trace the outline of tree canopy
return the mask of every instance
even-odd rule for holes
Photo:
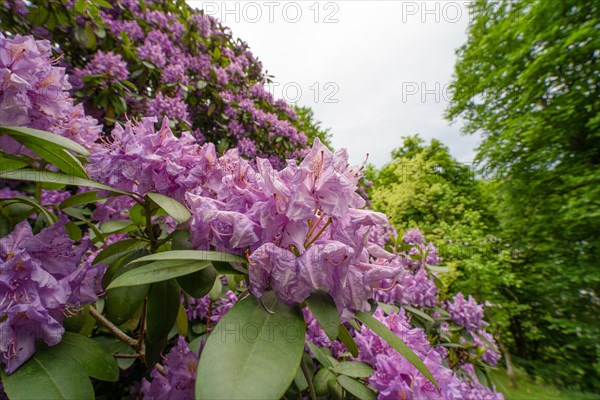
[[[465,134],[481,134],[483,138],[477,154],[481,172],[495,180],[494,209],[501,225],[503,239],[509,242],[513,250],[513,268],[523,284],[512,292],[520,304],[527,305],[518,316],[512,319],[510,329],[517,355],[535,370],[564,384],[577,384],[598,389],[600,382],[598,376],[599,300],[600,208],[600,123],[598,87],[600,36],[598,32],[598,4],[573,1],[541,1],[527,0],[522,2],[502,1],[490,3],[480,0],[474,5],[467,43],[458,50],[451,99],[446,115],[451,121],[463,120]]]

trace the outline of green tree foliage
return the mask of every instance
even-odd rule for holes
[[[331,142],[331,128],[322,128],[322,123],[315,118],[313,109],[307,106],[301,106],[295,105],[294,109],[299,130],[305,133],[308,139],[309,143],[313,143],[314,139],[317,138],[326,146],[330,149],[333,149]]]
[[[446,116],[452,120],[463,119],[465,134],[482,133],[483,141],[478,150],[478,158],[486,167],[484,173],[495,178],[494,208],[500,222],[503,239],[511,244],[513,271],[523,283],[511,293],[523,307],[509,322],[516,354],[529,368],[564,385],[576,384],[597,390],[600,386],[598,358],[600,295],[599,255],[600,251],[600,122],[598,89],[600,36],[598,32],[599,4],[570,1],[541,1],[527,0],[522,2],[504,1],[489,3],[482,1],[476,3],[467,43],[459,51],[452,88],[453,96]]]
[[[517,307],[510,295],[513,287],[520,284],[509,270],[511,254],[498,236],[499,226],[491,210],[492,199],[491,184],[481,179],[476,179],[472,165],[457,162],[450,154],[448,148],[434,138],[428,145],[418,136],[404,137],[403,146],[392,151],[392,160],[379,170],[369,167],[367,177],[374,182],[369,192],[373,208],[392,216],[391,222],[399,232],[418,227],[438,248],[443,264],[450,268],[450,272],[442,277],[447,294],[452,294],[458,291],[474,295],[482,304],[486,299],[488,306],[486,310],[494,324],[494,328],[502,339],[510,316]]]

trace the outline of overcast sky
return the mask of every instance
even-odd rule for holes
[[[474,148],[478,142],[477,136],[460,136],[460,124],[450,125],[442,116],[448,102],[447,86],[450,81],[455,61],[455,49],[466,41],[466,28],[469,20],[468,3],[463,1],[203,1],[187,0],[190,4],[220,19],[235,35],[248,43],[269,74],[274,75],[276,84],[270,88],[276,97],[312,107],[323,126],[331,128],[334,147],[348,147],[353,164],[361,164],[367,152],[371,163],[380,166],[389,160],[391,150],[400,145],[402,136],[417,133],[427,139],[436,137],[450,147],[453,155],[461,162],[472,162]]]

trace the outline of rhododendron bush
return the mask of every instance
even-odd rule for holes
[[[156,20],[184,42],[196,13],[183,23],[138,2],[114,2],[112,7],[93,8],[111,32],[110,44],[123,51],[117,31],[124,42],[138,40],[136,62],[126,65],[122,54],[98,49],[83,61],[54,55],[51,42],[10,32],[0,35],[0,332],[0,359],[3,390],[9,398],[51,398],[138,397],[150,399],[314,398],[500,399],[486,376],[501,358],[483,319],[483,307],[461,294],[446,299],[437,290],[438,275],[444,273],[436,250],[416,229],[397,235],[384,214],[369,210],[357,190],[362,168],[350,166],[346,150],[331,151],[317,139],[303,154],[291,152],[269,153],[265,146],[250,152],[238,136],[237,147],[219,149],[205,138],[237,136],[210,105],[197,103],[202,96],[177,84],[172,93],[186,92],[181,105],[162,99],[139,80],[126,103],[135,111],[121,122],[110,122],[110,107],[95,115],[87,105],[125,82],[129,74],[145,62],[154,66],[140,75],[153,80],[153,67],[165,67],[155,78],[187,85],[192,61],[168,69],[157,48],[168,43]],[[216,76],[224,103],[260,119],[259,110],[246,101],[263,89],[223,93],[249,65],[236,65],[225,61]],[[282,138],[277,119],[260,128]],[[26,16],[30,3],[10,3],[13,12]],[[290,126],[288,144],[298,135]],[[198,54],[208,54],[209,47],[198,47]],[[285,111],[289,106],[266,102]]]

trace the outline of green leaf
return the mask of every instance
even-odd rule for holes
[[[5,172],[10,171],[21,168],[28,165],[28,163],[22,159],[22,158],[6,154],[0,151],[0,172]]]
[[[65,332],[61,341],[57,346],[58,349],[67,354],[80,365],[81,365],[88,375],[97,379],[114,382],[118,381],[119,375],[118,366],[114,357],[110,354],[97,342],[80,334]]]
[[[129,210],[129,219],[135,224],[139,226],[143,226],[146,224],[145,213],[145,208],[140,204],[136,204],[132,206]]]
[[[305,302],[312,313],[331,341],[333,341],[338,337],[340,324],[339,317],[335,303],[329,294],[322,290],[317,290],[310,295],[305,301]]]
[[[426,263],[425,267],[433,272],[443,273],[447,273],[449,272],[449,268],[444,266],[439,266],[427,265]]]
[[[437,383],[431,373],[420,358],[397,336],[387,327],[370,314],[363,312],[356,312],[357,319],[388,343],[412,364],[416,368],[439,390]]]
[[[216,301],[219,297],[221,297],[223,291],[223,287],[222,283],[220,279],[215,279],[213,286],[209,292],[209,297],[212,301]]]
[[[200,400],[207,399],[236,399],[243,398],[278,399],[282,397],[293,380],[302,356],[304,347],[305,323],[299,311],[279,303],[273,293],[269,293],[262,298],[264,304],[273,314],[268,312],[252,295],[237,303],[221,320],[209,337],[203,351],[198,368],[196,384],[196,398]]]
[[[136,268],[126,272],[113,280],[110,284],[107,289],[112,289],[122,287],[134,286],[164,281],[174,278],[194,273],[210,266],[210,262],[206,261],[170,260],[163,260],[150,263],[141,267]]]
[[[149,285],[140,285],[132,287],[111,289],[107,291],[106,298],[106,305],[107,317],[113,322],[118,325],[125,323],[138,311],[149,289]],[[103,280],[103,284],[122,275],[126,271],[130,273],[131,269],[125,269],[124,264],[133,259],[149,253],[144,249],[140,249],[124,256],[122,259],[118,259],[114,264],[110,266]]]
[[[299,365],[294,378],[294,383],[300,392],[308,389],[308,383],[305,377],[301,367]]]
[[[51,164],[55,165],[57,167],[63,172],[69,175],[75,176],[86,179],[89,178],[80,161],[68,152],[61,148],[47,148],[34,143],[25,142],[26,147],[38,155],[44,160]]]
[[[163,282],[153,283],[148,291],[147,314],[147,341],[156,344],[167,338],[170,331],[176,321],[180,304],[180,294],[178,284],[173,280],[169,280]]]
[[[178,333],[181,337],[182,336],[186,337],[188,332],[189,327],[189,323],[186,311],[181,302],[179,302],[179,308],[176,319],[176,323],[178,328]]]
[[[148,193],[145,195],[149,198],[165,211],[179,223],[183,223],[190,219],[191,215],[190,211],[182,204],[176,200],[164,195],[156,193]]]
[[[358,357],[358,352],[359,354],[358,348],[353,338],[343,324],[340,324],[339,329],[339,333],[338,337],[341,342],[345,345],[348,350],[354,357]]]
[[[56,184],[71,185],[95,188],[105,190],[124,195],[132,196],[132,193],[109,187],[109,186],[91,180],[69,175],[44,170],[29,169],[21,169],[5,172],[0,172],[0,178],[12,180],[20,180]]]
[[[435,322],[433,318],[424,312],[413,307],[404,305],[403,308],[409,312],[415,315],[428,322],[433,323]]]
[[[356,378],[366,378],[372,375],[373,369],[367,364],[361,362],[347,361],[342,361],[331,370],[335,373],[345,375]]]
[[[114,243],[108,246],[104,249],[97,255],[93,261],[92,265],[94,265],[105,260],[109,258],[114,259],[119,258],[126,254],[128,249],[132,248],[136,244],[144,244],[140,240],[131,238],[129,239],[125,239]]]
[[[0,202],[8,202],[13,203],[11,202],[23,203],[27,205],[32,207],[44,216],[49,223],[50,224],[57,222],[57,217],[53,214],[49,212],[46,208],[41,205],[35,200],[31,198],[22,196],[16,196],[9,199],[0,199]]]
[[[113,8],[111,4],[107,1],[103,0],[94,0],[94,3],[98,6],[111,9]]]
[[[74,241],[78,241],[82,238],[82,234],[81,230],[75,222],[71,221],[66,224],[65,225],[65,229],[70,239]]]
[[[329,369],[325,368],[321,368],[316,374],[314,380],[314,384],[316,395],[323,396],[327,394],[329,390],[328,386],[329,382],[336,383],[336,376]]]
[[[328,367],[333,367],[333,364],[328,357],[324,350],[310,342],[311,341],[307,341],[306,343],[309,348],[309,349],[314,356],[323,366]]]
[[[238,266],[233,263],[225,262],[213,261],[212,264],[215,269],[220,273],[224,275],[230,274],[233,275],[248,274],[248,270],[242,267]]]
[[[135,354],[136,350],[124,343],[118,339],[113,337],[103,336],[97,336],[92,339],[97,341],[105,350],[111,354]],[[116,360],[119,368],[123,370],[127,369],[133,365],[136,360],[135,358],[118,358]]]
[[[376,400],[377,398],[376,394],[372,390],[368,388],[362,383],[358,381],[347,376],[341,375],[343,376],[338,376],[337,380],[342,386],[346,390],[350,393],[357,398],[361,400]]]
[[[77,362],[54,346],[40,349],[24,364],[9,376],[4,371],[0,370],[3,386],[6,393],[11,400],[26,400],[71,399],[75,400],[94,399],[94,390],[86,372]]]
[[[105,200],[97,196],[98,191],[87,191],[85,192],[79,193],[71,196],[63,201],[59,205],[59,209],[63,209],[89,203],[92,203],[101,200]]]
[[[200,298],[209,293],[213,286],[218,275],[216,269],[211,265],[203,269],[188,275],[176,278],[180,287],[189,295],[196,298]]]
[[[181,260],[206,261],[239,262],[247,263],[246,259],[242,257],[226,253],[211,251],[189,250],[173,250],[149,255],[133,261],[132,263],[152,261]]]
[[[137,229],[136,225],[132,224],[130,220],[111,220],[104,223],[100,226],[100,231],[106,234],[112,234],[129,232]]]
[[[89,156],[91,154],[84,147],[73,141],[63,136],[40,130],[24,127],[0,126],[0,132],[9,135],[21,143],[25,142],[34,143],[43,146],[55,148],[60,148],[72,151],[85,156]]]

